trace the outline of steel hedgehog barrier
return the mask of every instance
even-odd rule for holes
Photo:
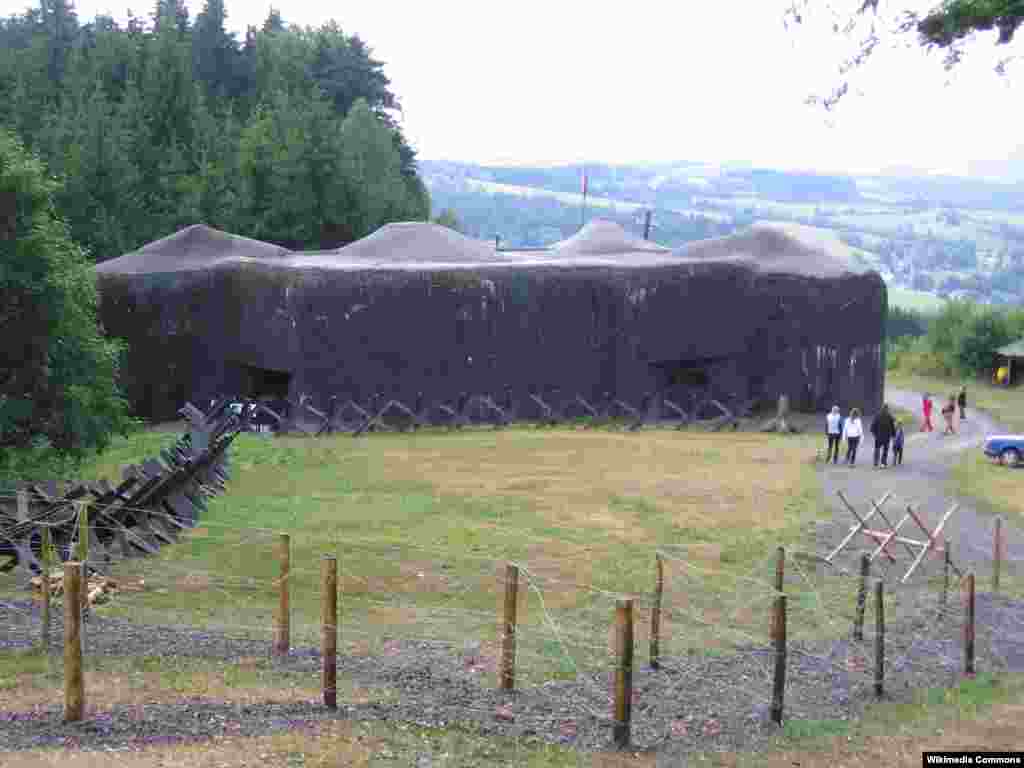
[[[587,419],[586,427],[619,424],[632,432],[646,425],[673,425],[679,430],[700,420],[716,431],[728,427],[737,428],[739,419],[751,416],[759,401],[743,401],[735,396],[721,400],[709,397],[693,397],[685,408],[660,393],[647,393],[637,407],[607,391],[600,400],[589,401],[578,393],[566,395],[556,388],[544,392],[534,389],[518,400],[508,387],[500,397],[464,392],[452,399],[428,401],[420,392],[412,406],[397,399],[386,399],[377,393],[364,402],[333,395],[326,410],[317,408],[306,394],[295,400],[278,400],[274,406],[264,402],[246,403],[252,409],[254,423],[275,432],[301,432],[317,435],[348,433],[356,436],[375,431],[410,431],[429,426],[459,429],[468,426],[489,425],[499,429],[515,422],[533,421],[540,426],[554,426],[580,418]]]
[[[39,573],[42,569],[40,560],[44,529],[49,529],[51,542],[61,560],[69,560],[79,533],[80,510],[88,508],[88,566],[97,571],[116,559],[156,554],[162,545],[174,542],[181,530],[195,527],[200,514],[205,511],[207,498],[224,490],[228,478],[227,449],[238,434],[248,428],[252,405],[233,406],[230,398],[221,398],[205,413],[188,403],[180,412],[189,426],[180,439],[157,457],[124,468],[122,481],[116,487],[106,480],[90,483],[76,482],[65,486],[52,482],[23,486],[14,497],[0,498],[0,558],[7,556],[7,564],[0,563],[0,570],[7,571],[20,567]]]

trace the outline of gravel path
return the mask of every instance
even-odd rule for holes
[[[394,691],[398,695],[383,702],[343,706],[331,713],[315,702],[240,704],[207,699],[186,699],[172,705],[120,706],[92,714],[83,724],[62,724],[59,706],[21,713],[0,708],[0,749],[19,750],[63,746],[92,750],[136,749],[149,745],[251,735],[308,727],[333,719],[402,721],[436,728],[456,724],[476,732],[597,749],[610,747],[612,681],[609,674],[583,674],[573,681],[556,681],[507,694],[494,690],[494,674],[468,651],[445,644],[390,641],[384,653],[374,657],[339,657],[339,679]],[[751,646],[723,656],[695,655],[666,659],[657,673],[638,663],[634,672],[633,743],[637,749],[656,749],[668,756],[699,750],[747,750],[763,746],[777,730],[769,721],[772,657],[768,647]],[[912,435],[902,469],[873,470],[869,454],[854,468],[824,468],[827,501],[841,488],[856,505],[893,490],[893,507],[918,502],[927,520],[935,520],[950,503],[943,490],[949,461],[958,451],[974,448],[995,425],[975,411],[959,436]],[[873,649],[870,622],[865,643],[847,639],[790,645],[786,698],[786,719],[855,719],[872,700]],[[955,604],[942,620],[934,591],[908,589],[898,598],[913,603],[914,611],[894,610],[887,629],[886,698],[908,701],[918,687],[954,684],[961,668],[959,615]],[[317,680],[320,661],[316,648],[296,649],[287,659],[271,659],[269,643],[200,630],[143,625],[97,615],[89,618],[85,635],[88,655],[184,657],[233,662],[244,657],[264,658],[277,670],[309,675],[311,684]],[[1024,671],[1024,604],[982,593],[977,596],[978,669]],[[986,514],[964,505],[952,530],[961,562],[983,563],[991,551],[991,525]],[[38,633],[38,617],[29,603],[0,603],[0,649],[26,646]],[[848,514],[840,507],[833,522],[817,526],[817,549],[848,530]],[[1011,559],[1022,556],[1020,530],[1012,527],[1008,543]],[[891,404],[914,408],[916,394],[888,393]],[[56,611],[54,637],[60,638],[60,611]]]
[[[993,516],[975,504],[950,498],[946,487],[951,464],[965,451],[979,451],[986,436],[1003,431],[989,416],[969,407],[967,420],[961,423],[958,435],[943,436],[940,429],[931,433],[908,433],[903,466],[876,470],[872,465],[873,442],[869,434],[863,439],[856,466],[828,465],[823,472],[826,502],[835,512],[834,523],[819,525],[820,551],[839,541],[854,521],[837,496],[839,489],[862,513],[870,509],[869,499],[878,499],[891,490],[893,495],[884,508],[894,523],[908,504],[913,505],[926,523],[934,527],[955,500],[960,505],[945,529],[953,544],[953,559],[959,564],[975,568],[981,575],[989,572],[993,548]],[[1003,524],[1007,563],[1014,564],[1024,560],[1024,531],[1016,521],[1010,520]],[[886,396],[891,405],[921,414],[921,393],[889,390]],[[911,538],[919,538],[912,522],[905,529]],[[933,421],[942,419],[940,413]]]

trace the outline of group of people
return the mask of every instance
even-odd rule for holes
[[[959,408],[959,420],[967,420],[966,412],[967,402],[966,386],[961,386],[959,393],[951,394],[941,410],[945,423],[944,435],[956,434],[957,430],[955,419]],[[923,422],[922,431],[930,432],[934,430],[931,419],[933,408],[933,403],[930,393],[925,392],[922,397]]]
[[[852,467],[856,462],[857,451],[864,433],[861,413],[858,408],[852,408],[848,416],[844,418],[837,404],[826,417],[826,429],[828,441],[828,450],[826,461],[837,465],[842,440],[846,440],[847,448],[845,462]],[[901,421],[893,417],[887,405],[883,405],[880,411],[871,422],[870,431],[874,439],[874,467],[888,467],[890,446],[894,465],[902,464],[904,445],[904,431]]]
[[[826,461],[837,465],[841,445],[844,439],[847,445],[845,463],[852,466],[856,463],[857,451],[864,433],[861,411],[853,407],[846,418],[842,416],[840,409],[836,404],[826,416],[827,452]],[[887,467],[889,463],[889,453],[891,448],[894,465],[902,465],[905,437],[902,421],[893,417],[887,404],[883,404],[881,409],[871,422],[870,432],[874,439],[873,463],[875,467]],[[957,429],[954,420],[959,410],[959,420],[966,420],[967,397],[966,386],[961,386],[959,393],[952,394],[941,410],[946,424],[944,434],[956,434]],[[930,432],[934,429],[931,419],[933,403],[930,393],[924,393],[922,400],[923,416],[922,431]]]

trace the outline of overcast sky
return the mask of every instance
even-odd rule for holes
[[[358,33],[381,59],[404,108],[404,130],[423,158],[518,163],[619,162],[697,160],[752,163],[766,166],[861,172],[902,165],[959,175],[997,175],[1011,158],[1018,176],[1024,179],[1024,133],[1021,126],[1024,65],[1013,66],[1007,79],[991,72],[998,55],[1021,51],[1021,44],[997,50],[984,38],[949,79],[938,53],[927,55],[920,49],[881,49],[855,79],[856,88],[833,113],[803,104],[808,94],[838,83],[837,65],[850,46],[818,25],[787,32],[783,26],[784,0],[750,0],[738,3],[668,3],[643,0],[607,5],[577,0],[520,0],[516,2],[355,0],[334,4],[304,0],[278,1],[287,24],[317,25],[333,17],[347,33]],[[226,0],[231,29],[262,23],[271,4],[266,0]],[[127,0],[79,0],[76,7],[83,22],[101,11],[123,19]],[[3,15],[23,9],[25,0],[0,0]],[[153,2],[145,0],[132,7],[137,14],[150,14]],[[189,2],[192,18],[201,8],[201,0]],[[907,0],[898,6],[931,5]]]

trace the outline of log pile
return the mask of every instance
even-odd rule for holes
[[[146,587],[143,578],[133,582],[122,583],[114,579],[97,573],[89,577],[86,592],[87,603],[90,607],[107,603],[116,594],[123,591],[141,591]],[[49,583],[49,593],[51,601],[62,597],[64,591],[63,586],[63,570],[55,570],[50,574]],[[43,576],[35,576],[31,580],[34,599],[38,602],[43,601]]]

